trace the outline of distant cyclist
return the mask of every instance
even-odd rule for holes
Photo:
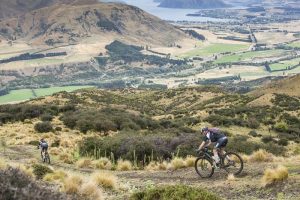
[[[42,138],[39,143],[38,148],[38,149],[41,148],[41,155],[43,158],[43,153],[46,153],[48,149],[48,143]]]
[[[199,147],[199,150],[201,150],[206,147],[207,147],[213,143],[215,143],[213,151],[214,155],[213,158],[217,165],[220,161],[220,159],[218,155],[218,148],[220,151],[220,153],[224,155],[224,150],[223,150],[226,146],[228,142],[228,138],[217,128],[211,128],[205,127],[203,128],[202,128],[201,132],[204,137],[203,136],[203,141]]]

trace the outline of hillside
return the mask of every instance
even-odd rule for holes
[[[159,6],[159,7],[172,8],[177,8],[194,9],[200,9],[217,8],[226,7],[227,5],[221,0],[162,0],[160,5]]]
[[[46,189],[60,190],[62,195],[75,195],[72,199],[93,199],[165,199],[156,197],[165,191],[160,188],[167,186],[176,187],[176,197],[171,196],[168,200],[187,199],[187,191],[198,190],[189,200],[234,199],[276,199],[279,195],[284,199],[296,199],[299,195],[299,145],[300,123],[298,117],[300,110],[300,101],[294,99],[294,105],[282,104],[290,97],[276,96],[273,106],[247,106],[254,98],[247,95],[229,94],[216,87],[192,87],[167,90],[111,90],[85,89],[70,93],[65,92],[15,105],[6,105],[0,106],[0,173],[9,176],[1,170],[6,168],[6,162],[12,166],[16,166],[34,180],[40,178],[39,183]],[[224,169],[217,169],[211,178],[202,179],[195,171],[195,151],[201,141],[199,129],[206,125],[219,127],[230,138],[226,150],[239,153],[244,161],[244,169],[239,176],[228,175]],[[43,136],[49,144],[49,151],[52,161],[50,166],[53,171],[39,172],[36,168],[42,168],[40,158],[40,153],[36,148],[37,142]],[[271,171],[279,166],[284,175],[279,177]],[[138,198],[148,190],[154,194],[148,198]],[[231,174],[237,163],[232,167],[226,168]],[[202,167],[203,173],[212,168]],[[4,188],[0,186],[0,199],[3,192]],[[83,198],[79,195],[92,196],[89,198]],[[267,175],[275,178],[266,180]],[[19,187],[26,187],[27,184],[20,184]],[[1,181],[3,186],[8,181]],[[218,197],[207,198],[214,195]],[[154,186],[159,185],[160,189]],[[174,194],[173,190],[169,194]]]
[[[53,5],[53,4],[60,3],[67,4],[72,3],[76,3],[79,1],[84,1],[82,0],[21,0],[23,1],[17,0],[1,0],[0,5],[0,19],[3,18],[7,18],[23,14],[33,10]],[[89,0],[90,3],[93,0]],[[96,2],[95,0],[93,1]]]
[[[258,96],[263,95],[276,93],[277,94],[283,94],[293,96],[300,97],[300,86],[299,88],[300,82],[300,75],[296,75],[294,76],[285,78],[285,79],[274,81],[269,84],[250,93],[250,94]]]
[[[122,4],[104,3],[84,3],[82,0],[75,3],[71,4],[56,4],[32,11],[32,12],[24,14],[21,17],[8,19],[0,22],[0,35],[8,39],[24,39],[35,44],[45,44],[52,45],[60,43],[66,43],[68,44],[80,41],[81,39],[90,37],[94,35],[105,37],[119,37],[138,43],[141,41],[156,44],[162,44],[167,45],[184,37],[183,33],[165,22],[135,7]]]

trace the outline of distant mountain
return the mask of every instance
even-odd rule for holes
[[[151,15],[136,7],[117,3],[93,3],[93,0],[87,2],[83,0],[79,1],[69,0],[51,0],[53,5],[47,6],[49,3],[43,4],[44,0],[40,0],[40,4],[33,4],[26,9],[31,11],[14,18],[7,19],[0,21],[0,36],[9,39],[24,39],[31,43],[53,45],[57,43],[72,43],[77,42],[84,38],[94,35],[99,35],[105,37],[118,37],[122,36],[123,39],[133,41],[138,44],[141,41],[156,44],[170,44],[185,37],[184,33],[178,29],[154,16]],[[36,7],[43,7],[39,9],[32,9]],[[13,9],[17,12],[18,7]]]
[[[200,9],[219,8],[225,7],[229,6],[222,1],[222,0],[160,0],[161,3],[160,3],[159,7],[171,8],[175,8],[196,9]]]

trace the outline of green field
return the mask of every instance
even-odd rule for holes
[[[300,48],[300,43],[298,40],[297,42],[293,42],[293,43],[286,45],[293,48]]]
[[[179,57],[188,58],[188,57],[201,56],[207,56],[215,54],[223,53],[228,52],[236,52],[244,50],[247,50],[249,47],[249,45],[245,44],[227,44],[218,43],[214,44],[211,44],[208,46],[196,49],[183,54]]]
[[[214,62],[215,64],[228,63],[237,62],[246,60],[250,59],[249,60],[257,58],[270,57],[279,56],[285,52],[284,50],[267,50],[265,51],[256,51],[246,52],[239,54],[224,56]]]
[[[8,95],[0,96],[0,104],[3,104],[17,102],[23,101],[35,98],[44,96],[51,95],[55,93],[63,91],[72,92],[72,91],[80,89],[94,87],[92,86],[67,86],[63,87],[53,87],[49,88],[33,89],[28,89],[12,90]]]
[[[296,65],[299,65],[300,63],[300,58],[297,58],[295,59],[284,61],[277,63],[271,64],[270,67],[272,71],[279,70],[285,70],[289,68],[287,67],[292,67]]]

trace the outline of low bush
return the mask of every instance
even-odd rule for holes
[[[48,173],[53,173],[53,170],[52,170],[48,167],[44,165],[36,164],[35,164],[31,167],[33,167],[33,172],[37,179],[41,179]]]
[[[275,141],[274,140],[272,136],[263,136],[261,139],[263,143],[267,143]]]
[[[44,133],[49,132],[53,130],[53,127],[51,123],[49,122],[40,122],[36,124],[35,124],[34,128],[37,132],[42,133]]]
[[[158,187],[147,189],[145,191],[134,193],[130,198],[130,200],[148,200],[152,199],[159,200],[177,200],[181,199],[196,200],[221,200],[221,198],[212,193],[211,193],[206,190],[201,188],[197,188],[183,185],[175,185],[171,186],[168,186]]]
[[[53,117],[51,114],[47,113],[46,113],[42,115],[41,116],[40,118],[43,122],[50,121],[48,122],[52,121]]]
[[[248,135],[252,136],[253,137],[258,137],[260,135],[255,131],[253,130],[249,132]]]
[[[11,199],[26,200],[31,199],[29,200],[52,199],[56,199],[65,200],[70,199],[65,195],[56,191],[55,191],[39,182],[36,182],[28,176],[21,171],[20,169],[9,168],[5,170],[0,170],[0,199],[6,200]],[[75,195],[72,199],[78,199]]]
[[[286,167],[282,166],[279,166],[275,169],[266,169],[264,173],[264,175],[262,179],[263,185],[265,186],[274,185],[272,184],[283,182],[285,180],[287,180],[289,175],[288,170]]]
[[[283,138],[281,138],[280,140],[279,138],[278,144],[282,146],[287,146],[289,142],[287,139]]]
[[[38,146],[39,145],[39,141],[38,140],[35,140],[31,141],[28,143],[29,145]]]

